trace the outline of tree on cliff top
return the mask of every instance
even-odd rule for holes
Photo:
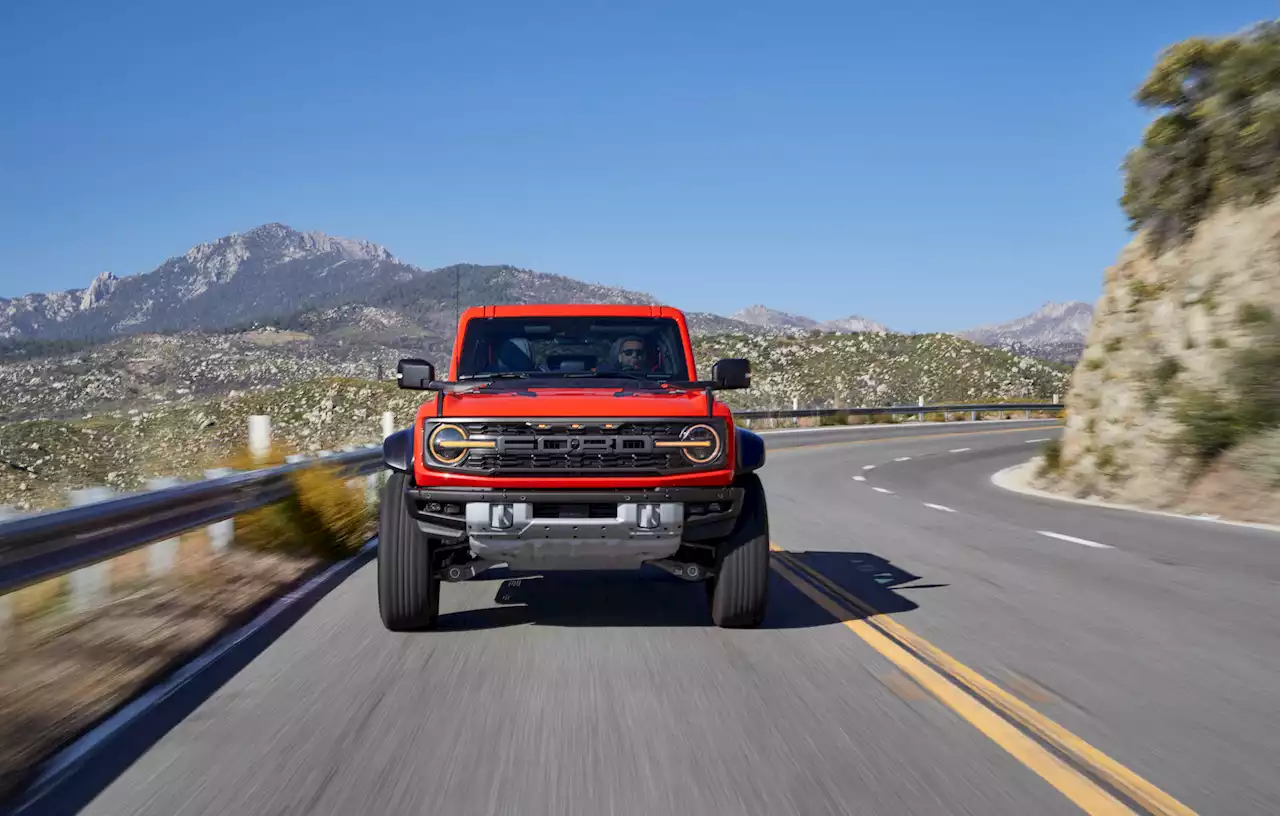
[[[1125,187],[1121,202],[1133,230],[1148,228],[1153,247],[1158,251],[1189,237],[1198,223],[1217,207],[1226,203],[1257,204],[1269,197],[1280,182],[1280,21],[1268,21],[1230,38],[1191,38],[1166,49],[1134,96],[1139,105],[1162,113],[1146,128],[1141,145],[1124,159]]]

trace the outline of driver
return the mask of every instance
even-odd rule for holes
[[[636,336],[630,336],[622,339],[618,347],[617,364],[621,371],[636,371],[647,370],[648,356],[647,346],[643,338]]]

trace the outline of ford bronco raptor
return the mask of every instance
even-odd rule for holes
[[[711,620],[722,628],[759,626],[767,605],[770,552],[766,499],[757,471],[766,461],[761,437],[735,425],[729,408],[714,398],[715,390],[749,388],[750,362],[727,358],[714,364],[710,380],[698,381],[685,315],[670,307],[601,305],[476,306],[461,314],[447,380],[437,380],[434,365],[420,359],[401,359],[397,368],[398,387],[435,392],[417,411],[413,426],[385,438],[384,463],[391,471],[382,496],[377,561],[379,605],[384,626],[395,631],[431,629],[437,621],[441,582],[466,580],[498,564],[516,572],[637,569],[648,563],[691,582],[706,582]]]

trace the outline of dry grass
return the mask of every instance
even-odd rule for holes
[[[362,482],[349,483],[334,467],[317,465],[296,471],[292,476],[294,493],[291,497],[266,507],[236,517],[236,545],[249,549],[315,556],[328,559],[340,559],[353,555],[373,533],[375,517],[366,499]],[[256,459],[246,450],[239,452],[225,464],[231,468],[248,469],[281,465],[292,451],[277,445],[264,457]]]
[[[6,797],[27,778],[37,764],[248,614],[262,602],[281,593],[321,562],[317,559],[290,557],[270,553],[233,551],[203,564],[201,570],[177,572],[161,580],[134,579],[112,585],[116,597],[107,605],[75,616],[56,606],[44,605],[18,620],[0,643],[0,795]]]

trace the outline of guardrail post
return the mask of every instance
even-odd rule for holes
[[[1031,413],[1032,413],[1030,409],[1025,410],[1025,418],[1028,420],[1032,419],[1031,418]]]
[[[269,453],[271,445],[271,436],[270,417],[265,415],[250,415],[249,420],[249,447],[251,456],[256,460],[264,460]]]
[[[148,565],[149,576],[154,578],[167,574],[172,571],[175,564],[180,543],[180,538],[172,538],[162,541],[156,542],[150,545]],[[182,481],[173,477],[160,477],[148,480],[148,488],[155,490],[177,486]]]
[[[366,476],[365,494],[367,505],[371,507],[378,503],[381,489],[386,473],[382,468]],[[385,411],[382,415],[382,426],[383,442],[395,432],[395,423],[393,411]]]
[[[970,412],[970,421],[976,422],[978,417],[978,413],[975,409]]]
[[[69,575],[70,605],[72,612],[82,612],[102,602],[106,595],[110,582],[110,561],[103,561],[72,571]],[[71,506],[83,506],[111,498],[115,493],[110,487],[97,486],[69,491]]]
[[[234,539],[234,517],[222,520],[209,525],[206,529],[210,542],[211,550],[216,554],[222,553],[231,546]],[[226,467],[207,469],[203,473],[208,480],[228,476],[234,472],[232,468]]]
[[[918,421],[922,423],[925,421],[925,414],[923,411],[918,414]],[[918,405],[922,407],[925,405],[925,399],[923,395],[921,395],[918,401]]]
[[[0,642],[4,641],[12,623],[13,617],[13,609],[11,596],[3,593],[0,597]],[[14,507],[7,505],[0,505],[0,521],[15,517],[20,515]]]

